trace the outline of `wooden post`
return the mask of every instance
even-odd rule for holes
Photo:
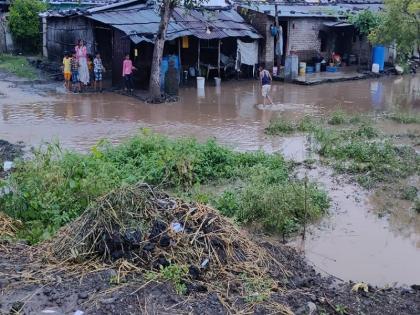
[[[201,75],[200,70],[200,53],[201,49],[200,44],[200,39],[198,39],[198,55],[197,66],[198,76],[200,76]]]
[[[279,31],[280,27],[279,23],[278,10],[278,6],[279,5],[275,4],[275,25],[277,29]],[[278,74],[280,69],[281,61],[281,56],[279,53],[277,56],[276,54],[277,68],[277,76]],[[277,38],[276,45],[277,47],[278,43],[280,34],[279,32],[277,34]]]
[[[221,75],[220,65],[221,57],[221,41],[219,38],[218,43],[218,76],[220,79]]]
[[[178,50],[179,66],[179,82],[182,82],[183,78],[183,71],[181,57],[181,44],[182,38],[180,38],[182,37],[178,38]]]

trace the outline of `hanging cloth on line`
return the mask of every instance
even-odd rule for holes
[[[237,60],[240,60],[240,63],[248,65],[253,66],[258,63],[258,42],[256,41],[249,43],[244,42],[239,39],[237,39]]]
[[[282,56],[283,54],[283,30],[281,26],[280,25],[278,31],[277,36],[277,40],[275,50],[275,54],[278,56]]]

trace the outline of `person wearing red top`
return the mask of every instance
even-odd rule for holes
[[[134,70],[138,70],[133,66],[132,60],[131,62],[129,54],[126,54],[125,59],[123,62],[123,70],[122,75],[124,79],[125,83],[125,88],[126,92],[128,89],[131,93],[133,90],[133,83],[132,74]]]

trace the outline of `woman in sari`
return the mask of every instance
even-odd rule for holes
[[[78,61],[79,65],[79,79],[81,83],[85,86],[89,83],[89,73],[87,61],[87,49],[83,40],[79,39],[77,46],[75,47],[76,57]]]

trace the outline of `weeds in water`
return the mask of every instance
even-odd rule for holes
[[[186,138],[171,140],[165,137],[151,133],[147,130],[116,147],[103,141],[92,148],[90,154],[82,154],[62,150],[59,145],[50,144],[35,151],[33,159],[17,162],[15,170],[5,184],[11,188],[11,192],[0,197],[0,209],[12,217],[22,220],[23,228],[18,231],[17,236],[33,243],[50,238],[57,229],[76,218],[93,202],[100,196],[117,187],[128,185],[141,181],[175,191],[179,195],[188,194],[192,200],[207,203],[218,198],[220,193],[215,196],[202,192],[200,187],[225,180],[240,179],[245,188],[241,188],[231,196],[226,193],[218,201],[222,212],[230,216],[239,217],[238,207],[247,205],[253,186],[263,192],[269,185],[271,196],[266,192],[265,198],[271,199],[282,198],[285,191],[290,190],[288,195],[292,194],[292,189],[302,190],[302,183],[288,179],[290,168],[281,155],[258,152],[252,153],[240,153],[221,146],[212,140],[205,143],[198,143],[195,139]],[[280,211],[275,214],[273,207],[271,216],[280,215],[289,216],[278,219],[289,223],[285,224],[277,223],[275,231],[292,225],[295,229],[302,221],[298,202],[292,211]],[[271,180],[270,184],[262,185],[255,175],[259,173]],[[269,226],[269,219],[262,217],[269,214],[268,209],[263,215],[253,216],[256,220],[267,222],[264,226]],[[241,216],[244,222],[251,222],[251,213]],[[277,207],[282,201],[271,201]],[[253,212],[249,204],[246,212]],[[313,206],[318,208],[326,206],[322,204]]]
[[[420,124],[420,115],[419,113],[415,113],[397,112],[399,113],[395,113],[387,115],[387,118],[402,124]]]
[[[297,122],[287,120],[284,118],[278,118],[270,120],[269,126],[265,129],[265,133],[270,135],[289,134],[297,131],[302,132],[308,132],[313,131],[316,127],[316,121],[309,116],[305,116],[305,117]]]
[[[275,119],[271,120],[269,126],[265,129],[265,133],[269,135],[288,134],[295,132],[295,127],[292,121],[287,120],[284,118],[277,118],[279,119]]]

